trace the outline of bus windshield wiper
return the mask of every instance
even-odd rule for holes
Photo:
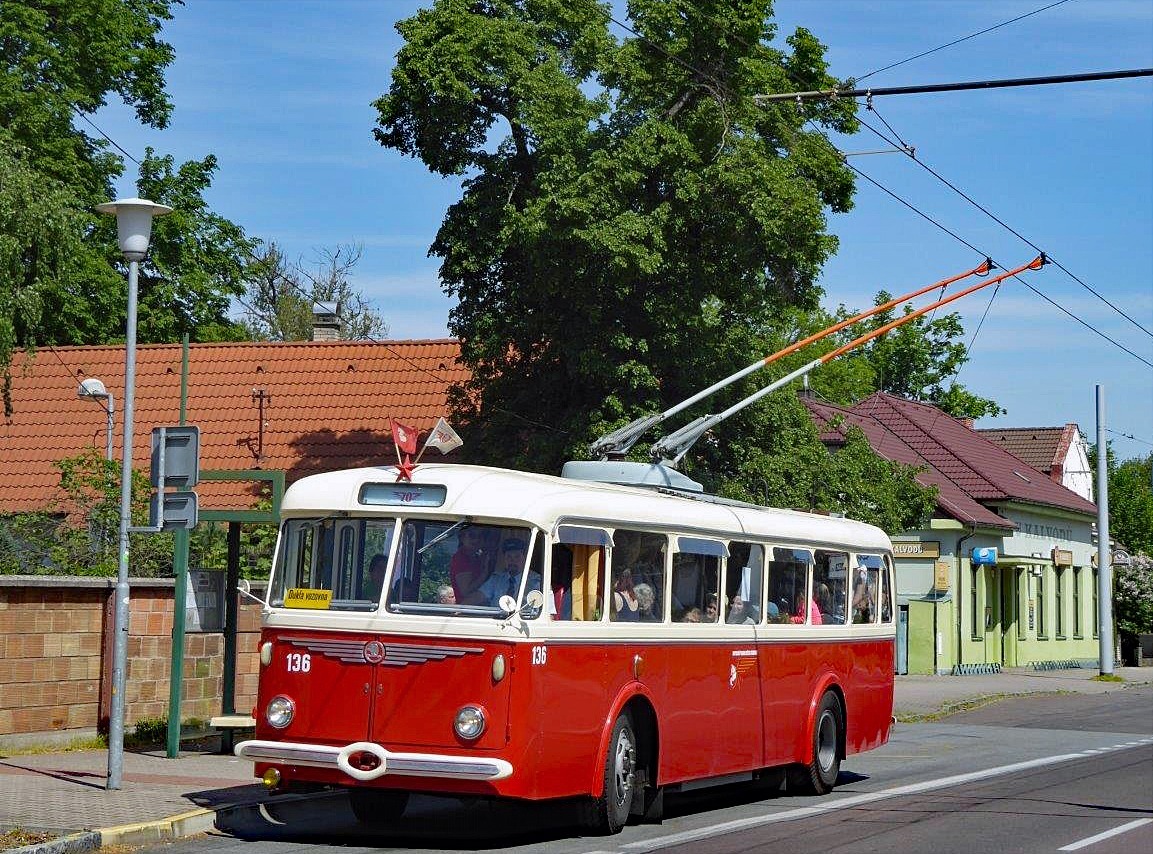
[[[472,522],[472,517],[465,517],[451,526],[418,549],[416,554],[422,555],[429,549],[451,535],[454,531],[463,526]]]

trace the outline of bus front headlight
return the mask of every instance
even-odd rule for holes
[[[467,705],[457,711],[454,721],[454,728],[457,735],[463,739],[471,741],[477,739],[484,732],[486,724],[484,710],[478,706]]]
[[[273,728],[282,729],[288,726],[294,718],[295,706],[292,700],[282,695],[278,695],[268,702],[265,714],[266,720]]]

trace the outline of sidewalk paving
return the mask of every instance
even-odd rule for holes
[[[252,763],[227,754],[186,751],[169,760],[162,751],[125,751],[120,790],[106,790],[108,751],[77,751],[8,756],[0,753],[0,830],[48,831],[60,835],[56,840],[18,850],[27,854],[74,854],[113,844],[136,845],[154,843],[213,830],[217,812],[259,805],[269,797],[252,773]],[[898,718],[934,714],[957,704],[1002,696],[1055,692],[1104,693],[1153,682],[1153,668],[1117,668],[1115,672],[1125,683],[1096,681],[1097,669],[1038,671],[1018,667],[993,674],[965,676],[897,676],[894,707]]]

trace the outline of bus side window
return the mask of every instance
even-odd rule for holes
[[[619,529],[613,533],[612,576],[615,585],[627,569],[631,578],[632,589],[636,602],[636,619],[643,622],[657,622],[662,620],[664,599],[665,559],[667,540],[665,535],[642,531]],[[614,613],[612,619],[630,619],[627,606],[624,612]]]
[[[716,556],[692,553],[678,552],[673,555],[671,606],[673,622],[717,622],[719,615],[718,588],[720,559]]]
[[[814,600],[822,616],[822,624],[844,624],[846,615],[846,589],[848,573],[848,554],[843,552],[818,549],[815,554],[815,562],[813,576],[813,590]]]
[[[809,606],[808,593],[808,569],[813,560],[812,554],[808,550],[785,547],[773,547],[772,552],[773,558],[769,566],[768,596],[770,602],[776,606],[778,613],[775,619],[769,609],[769,620],[789,624],[803,624],[807,622],[807,612],[812,610]]]
[[[721,604],[725,612],[725,621],[734,624],[755,624],[761,622],[765,612],[762,599],[764,556],[764,547],[758,544],[730,541],[725,584],[725,601]]]
[[[881,573],[880,615],[882,623],[891,623],[893,619],[892,594],[892,581],[893,567],[887,555],[884,560],[884,567]]]
[[[556,542],[551,548],[550,591],[546,605],[551,619],[568,621],[573,619],[572,610],[573,554],[571,546]]]

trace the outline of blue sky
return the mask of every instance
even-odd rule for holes
[[[1039,246],[1085,284],[1052,266],[1026,277],[1029,284],[1110,340],[1084,327],[1016,281],[952,303],[964,316],[972,356],[958,379],[975,393],[997,400],[1009,413],[977,426],[1052,426],[1075,421],[1093,442],[1096,435],[1095,384],[1105,386],[1107,437],[1123,460],[1153,452],[1153,338],[1090,292],[1100,293],[1147,331],[1153,327],[1153,77],[1129,80],[878,98],[865,120],[882,131],[887,123],[926,164],[1006,224],[1002,227],[903,154],[861,154],[851,164],[1006,268],[1031,260]],[[376,115],[370,103],[386,91],[400,40],[392,25],[423,5],[409,0],[189,0],[164,30],[177,55],[167,77],[176,112],[164,132],[138,127],[130,111],[112,104],[95,118],[104,132],[137,158],[148,144],[180,161],[216,154],[220,168],[207,198],[215,211],[305,262],[340,244],[364,247],[352,283],[385,315],[392,339],[446,337],[450,301],[440,290],[434,261],[425,256],[446,207],[458,197],[459,184],[430,175],[421,163],[380,147],[371,137]],[[1030,17],[867,78],[876,87],[1042,76],[1153,67],[1153,5],[1144,0],[1069,0]],[[832,74],[854,78],[1038,9],[1054,0],[778,0],[775,6],[781,37],[804,25],[826,44]],[[842,247],[821,276],[828,306],[866,307],[880,288],[899,295],[977,265],[980,255],[862,179],[853,211],[829,219]],[[839,144],[848,152],[876,151],[888,145],[867,130]],[[119,196],[135,195],[133,166],[117,187]],[[723,365],[716,379],[744,366]]]

